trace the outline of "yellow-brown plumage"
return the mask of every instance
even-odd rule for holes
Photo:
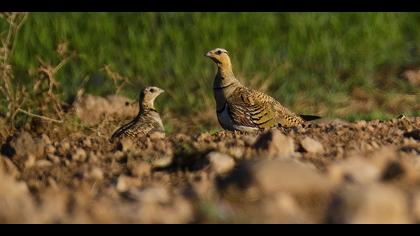
[[[279,125],[287,127],[296,126],[303,123],[302,119],[286,109],[278,102],[271,97],[258,91],[252,90],[242,86],[238,86],[232,94],[232,95],[226,98],[227,103],[229,104],[230,112],[234,122],[240,123],[247,126],[255,126],[261,129],[267,129]]]
[[[164,129],[159,113],[154,109],[154,101],[156,97],[160,95],[163,91],[162,89],[155,87],[147,87],[140,93],[139,104],[140,102],[140,107],[138,115],[130,122],[122,126],[115,131],[111,137],[111,141],[117,138],[123,138],[127,137],[135,141],[143,137],[152,132],[158,131],[163,133]]]
[[[249,131],[265,129],[277,126],[290,127],[297,126],[305,122],[302,118],[290,111],[273,98],[261,92],[243,86],[236,78],[233,73],[230,59],[225,49],[217,48],[210,51],[205,55],[209,57],[217,64],[218,68],[213,86],[217,109],[217,114],[219,122],[224,129],[233,130]]]

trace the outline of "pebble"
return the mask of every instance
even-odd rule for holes
[[[207,156],[208,160],[210,161],[211,167],[218,175],[222,175],[227,173],[231,171],[234,167],[235,166],[235,162],[233,158],[228,155],[222,153],[216,152],[210,152]]]

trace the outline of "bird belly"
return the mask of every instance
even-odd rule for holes
[[[218,120],[221,126],[225,129],[233,131],[234,129],[233,125],[233,121],[229,114],[229,111],[228,104],[225,104],[225,105],[222,111],[220,113],[218,110],[217,114]]]
[[[255,127],[243,126],[237,125],[233,125],[234,129],[239,131],[248,132],[254,132],[259,130],[259,129]]]

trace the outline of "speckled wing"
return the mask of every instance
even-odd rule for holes
[[[126,131],[127,131],[135,125],[139,121],[139,117],[137,117],[130,121],[129,123],[125,124],[116,130],[112,135],[110,139],[111,141],[117,138],[121,138],[125,136]]]
[[[111,138],[111,140],[115,138],[118,138],[129,137],[134,139],[139,138],[145,136],[149,133],[155,131],[163,131],[163,129],[159,123],[151,117],[146,115],[135,118],[134,120],[123,126],[116,131],[114,133]]]
[[[274,104],[274,106],[278,116],[277,118],[280,125],[284,127],[292,127],[300,125],[304,123],[305,121],[300,117],[294,113],[290,111],[279,102],[273,98],[269,97],[272,101]]]
[[[275,99],[263,93],[256,91],[264,100],[266,100],[273,105],[277,115],[276,119],[279,125],[283,127],[292,127],[297,126],[304,123],[304,120],[300,117],[286,108],[279,102]]]
[[[234,125],[240,126],[253,127],[261,129],[269,128],[277,125],[278,121],[274,103],[265,94],[249,89],[245,87],[238,87],[227,100],[229,107],[229,113],[232,118]]]
[[[265,129],[280,125],[284,127],[290,127],[297,126],[305,122],[299,117],[280,104],[277,100],[261,92],[243,87],[238,87],[228,99],[230,114],[235,124],[250,127],[255,127],[261,129]]]

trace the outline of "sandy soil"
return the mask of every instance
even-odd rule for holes
[[[361,121],[350,123],[340,120],[322,120],[303,128],[291,129],[280,128],[253,134],[221,131],[214,133],[189,134],[177,133],[165,136],[156,133],[136,144],[126,139],[116,143],[109,143],[108,136],[123,119],[135,113],[137,109],[124,109],[126,113],[106,108],[101,115],[97,107],[95,117],[89,114],[96,103],[92,100],[92,104],[77,104],[75,111],[83,124],[88,124],[96,129],[72,129],[65,126],[40,126],[20,131],[9,137],[1,136],[0,175],[0,223],[246,223],[420,223],[420,117],[406,117],[385,121]],[[115,102],[130,104],[122,98],[101,99],[104,104]]]

